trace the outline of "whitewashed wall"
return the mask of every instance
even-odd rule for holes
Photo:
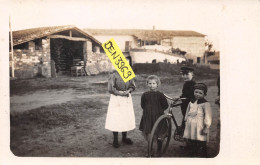
[[[178,48],[182,50],[187,52],[187,56],[185,57],[193,59],[196,64],[197,58],[197,57],[201,57],[201,61],[203,60],[203,56],[205,49],[205,38],[203,37],[173,37],[172,42],[172,47],[174,48]]]
[[[123,53],[125,50],[125,42],[128,41],[132,41],[132,48],[136,48],[138,43],[136,42],[138,41],[135,41],[134,37],[129,35],[121,35],[123,36],[119,35],[121,36],[117,35],[94,35],[94,37],[98,40],[103,43],[112,38],[114,38],[114,39]]]
[[[156,59],[157,64],[159,62],[164,62],[164,61],[166,58],[168,62],[173,63],[177,63],[177,60],[179,60],[179,62],[185,61],[185,58],[169,55],[163,53],[155,52],[130,52],[130,54],[132,58],[133,64],[136,63],[152,63],[152,60]]]

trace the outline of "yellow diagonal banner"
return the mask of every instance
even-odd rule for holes
[[[134,78],[135,76],[134,72],[128,62],[120,49],[113,38],[111,38],[111,39],[102,44],[102,46],[105,52],[109,58],[114,67],[116,68],[119,74],[124,81],[125,82],[126,82]]]

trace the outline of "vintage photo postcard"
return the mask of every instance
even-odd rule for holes
[[[259,146],[257,130],[258,121],[255,100],[259,91],[255,55],[259,53],[255,45],[259,42],[259,30],[260,2],[256,0],[248,2],[244,1],[229,2],[223,1],[186,0],[138,1],[101,0],[97,1],[83,0],[70,1],[60,0],[55,1],[45,0],[12,0],[2,2],[3,27],[1,27],[1,76],[1,94],[3,136],[1,142],[3,147],[1,161],[5,164],[21,164],[36,163],[65,164],[78,163],[113,164],[150,163],[155,164],[172,162],[201,164],[202,163],[221,164],[234,162],[256,164],[259,159]]]

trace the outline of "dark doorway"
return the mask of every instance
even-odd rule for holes
[[[84,61],[83,50],[83,42],[81,41],[73,41],[65,39],[60,38],[58,39],[51,39],[50,43],[51,55],[51,61],[52,59],[55,63],[55,69],[57,74],[70,74],[71,68],[73,65],[73,61]]]
[[[201,59],[200,57],[197,57],[197,63],[200,63]]]

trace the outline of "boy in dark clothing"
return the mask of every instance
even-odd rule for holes
[[[184,81],[184,84],[182,90],[182,96],[181,94],[180,98],[185,98],[187,99],[183,99],[182,102],[181,109],[183,117],[181,128],[183,129],[185,128],[185,124],[184,119],[189,102],[193,99],[194,99],[194,89],[195,81],[193,79],[193,71],[195,70],[189,67],[182,67],[181,70],[182,77]]]
[[[182,90],[182,94],[179,98],[175,98],[175,100],[181,99],[182,100],[181,109],[183,117],[181,126],[180,127],[180,131],[182,131],[176,134],[179,134],[181,136],[183,136],[184,131],[185,127],[185,123],[184,119],[186,114],[187,108],[190,101],[195,99],[194,93],[194,89],[195,81],[193,79],[193,71],[195,70],[189,67],[182,67],[181,70],[182,77],[184,81],[184,84]],[[186,144],[185,146],[182,146],[180,147],[184,149],[187,148],[187,150],[189,145],[187,143],[188,143],[187,141]]]

